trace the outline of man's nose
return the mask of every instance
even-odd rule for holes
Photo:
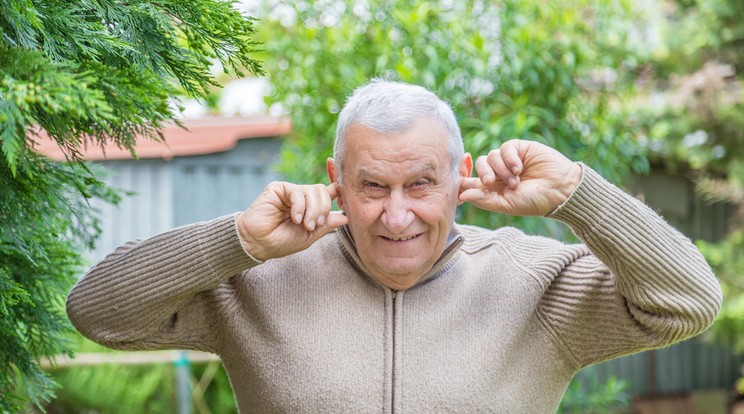
[[[383,204],[383,212],[381,218],[383,224],[392,234],[398,234],[406,230],[410,224],[414,221],[415,215],[411,209],[408,201],[402,191],[392,191]]]

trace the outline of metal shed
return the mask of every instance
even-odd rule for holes
[[[128,151],[112,146],[102,149],[90,146],[84,154],[84,158],[105,167],[111,174],[104,179],[109,185],[130,193],[116,206],[94,200],[91,206],[100,211],[102,234],[94,249],[88,256],[91,265],[128,240],[152,236],[175,227],[246,209],[268,183],[279,178],[274,169],[282,137],[289,132],[291,125],[288,119],[269,117],[235,117],[231,118],[210,118],[183,121],[187,129],[172,125],[164,128],[165,143],[143,140],[139,141],[135,150],[139,158],[135,160]],[[55,159],[64,160],[64,155],[53,142],[42,141],[37,150]]]

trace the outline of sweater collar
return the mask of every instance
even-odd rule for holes
[[[420,278],[413,287],[418,286],[426,281],[437,277],[446,271],[454,264],[455,260],[451,260],[457,252],[464,242],[464,238],[455,224],[448,237],[447,244],[440,257],[436,260],[431,269]],[[344,225],[337,229],[338,238],[340,242],[342,252],[346,259],[361,273],[380,286],[386,287],[370,273],[363,263],[359,255],[348,225]]]

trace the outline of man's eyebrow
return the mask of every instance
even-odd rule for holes
[[[375,174],[371,171],[368,169],[364,167],[362,167],[357,170],[356,175],[358,177],[363,177],[374,176]]]
[[[431,172],[432,173],[436,173],[436,169],[434,165],[430,163],[426,163],[419,169],[414,169],[414,173],[422,174]]]

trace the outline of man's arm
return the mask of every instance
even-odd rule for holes
[[[213,351],[219,341],[212,329],[214,302],[224,293],[215,291],[222,282],[266,260],[287,255],[306,248],[321,237],[347,221],[346,216],[330,213],[334,190],[322,185],[303,186],[286,183],[271,183],[245,212],[175,229],[146,240],[126,243],[95,266],[74,286],[67,299],[67,310],[70,319],[79,331],[92,340],[111,347],[132,349],[141,348],[195,347]]]
[[[541,144],[524,141],[510,141],[494,154],[480,158],[478,172],[481,177],[491,175],[490,181],[479,178],[465,179],[461,191],[461,201],[470,201],[487,210],[520,215],[546,215],[564,222],[583,240],[591,252],[566,263],[556,278],[549,281],[539,312],[543,322],[578,368],[611,357],[670,344],[702,332],[712,323],[720,307],[721,291],[712,271],[690,240],[674,229],[644,204],[607,182],[591,169],[575,164],[557,152]]]
[[[546,293],[541,308],[545,323],[552,325],[580,367],[609,358],[651,348],[667,346],[703,332],[714,321],[721,304],[721,289],[708,264],[690,240],[671,226],[644,204],[607,182],[594,171],[586,167],[581,185],[568,200],[550,216],[565,223],[584,241],[592,254],[567,265]],[[575,309],[578,316],[567,317],[567,309]]]
[[[78,330],[87,337],[106,346],[117,348],[140,348],[159,347],[156,342],[167,342],[165,338],[156,338],[168,325],[181,327],[189,315],[197,317],[199,313],[191,313],[187,304],[200,302],[194,300],[197,294],[215,288],[224,280],[258,263],[244,252],[238,240],[234,216],[226,216],[207,222],[194,224],[172,230],[143,241],[131,241],[121,246],[92,268],[75,284],[67,299],[68,316]],[[203,324],[195,324],[188,335],[213,345]],[[172,341],[178,342],[178,335],[185,337],[186,333],[171,332]]]

